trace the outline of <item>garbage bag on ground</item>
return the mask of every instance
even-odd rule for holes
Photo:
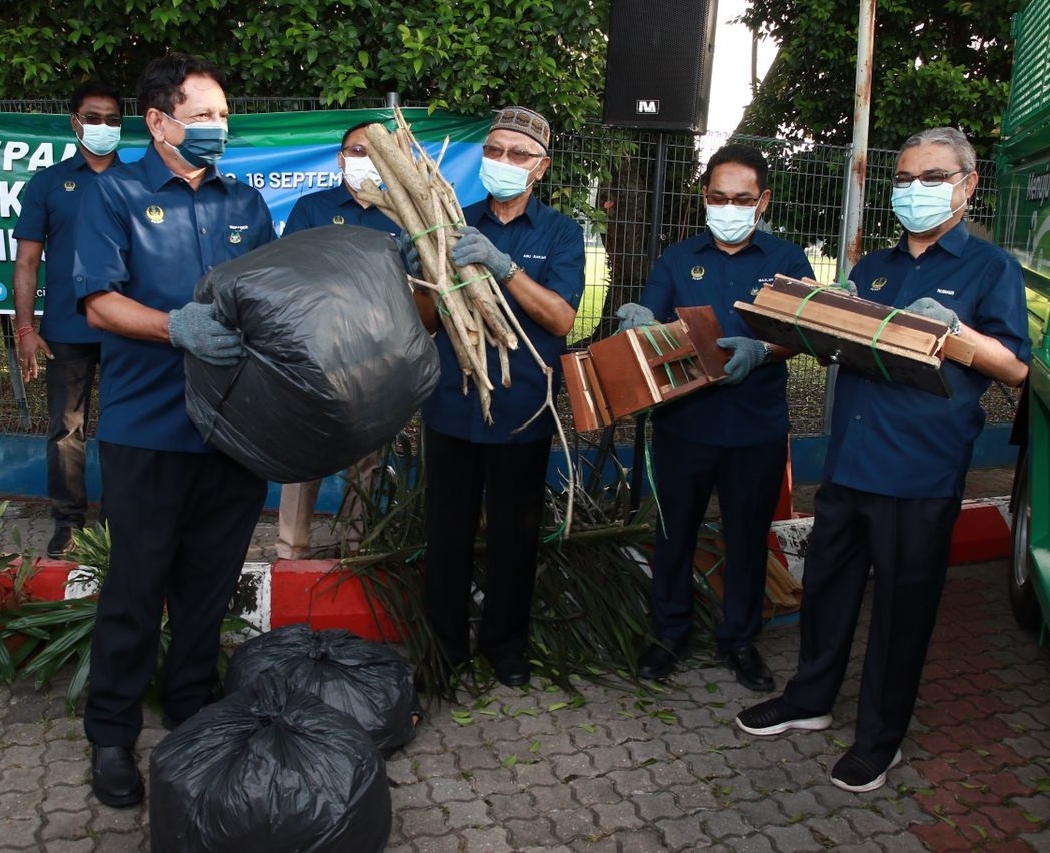
[[[224,691],[228,694],[249,685],[273,667],[289,685],[310,692],[337,709],[348,713],[363,727],[384,755],[388,755],[415,737],[415,716],[421,712],[413,681],[412,665],[393,649],[361,638],[343,629],[312,630],[309,625],[301,623],[283,626],[248,640],[235,651],[230,660],[224,682]]]
[[[215,302],[223,319],[241,331],[248,356],[234,367],[210,365],[188,354],[185,359],[187,412],[205,440],[262,477],[280,483],[315,480],[344,469],[392,439],[434,389],[439,375],[438,353],[416,310],[394,239],[387,234],[368,228],[333,225],[297,232],[214,268],[196,284],[194,299],[199,302]]]
[[[393,819],[384,760],[363,728],[355,720],[311,694],[285,683],[278,673],[266,673],[246,688],[202,709],[154,748],[150,758],[150,829],[152,853],[223,853],[255,851],[313,853],[367,853],[384,849]]]

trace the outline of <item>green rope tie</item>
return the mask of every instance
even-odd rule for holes
[[[876,347],[876,342],[884,329],[900,309],[893,308],[883,320],[870,341],[869,346],[876,364],[885,380],[891,382],[893,381],[887,371],[883,363]]]

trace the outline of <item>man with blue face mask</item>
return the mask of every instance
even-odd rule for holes
[[[354,225],[397,235],[401,229],[377,207],[360,198],[358,192],[366,179],[381,185],[382,180],[368,153],[370,144],[366,135],[366,128],[375,122],[368,121],[350,127],[343,135],[336,160],[343,178],[338,186],[305,195],[298,199],[290,212],[283,234],[288,235],[310,228],[331,225]],[[285,559],[304,559],[315,555],[310,546],[311,522],[322,480],[282,485],[278,521],[278,536],[275,547],[278,557]],[[359,491],[369,493],[372,475],[378,464],[379,450],[346,469],[345,476],[350,486],[340,511],[347,524],[347,544],[352,551],[363,536],[362,506]]]
[[[509,353],[511,387],[496,384],[491,397],[491,423],[485,422],[476,393],[463,394],[463,375],[444,326],[439,327],[434,302],[420,296],[416,301],[426,327],[435,333],[442,368],[438,387],[424,405],[427,549],[425,564],[425,608],[452,669],[468,663],[471,655],[469,611],[474,563],[474,541],[483,504],[485,517],[485,568],[483,613],[477,633],[477,649],[488,659],[498,680],[509,686],[525,685],[530,677],[527,644],[548,458],[556,423],[548,409],[530,421],[543,407],[547,391],[547,377],[523,345]],[[465,221],[449,253],[454,265],[481,264],[491,272],[523,330],[546,365],[554,370],[554,394],[560,386],[560,356],[565,350],[565,337],[572,328],[584,283],[584,246],[582,230],[574,220],[545,206],[533,194],[533,187],[549,167],[550,126],[541,115],[519,106],[499,111],[482,149],[481,178],[489,197],[464,209]],[[496,348],[487,347],[490,377],[501,376]]]
[[[970,367],[946,360],[941,368],[953,393],[949,398],[841,368],[836,381],[830,440],[804,567],[798,670],[781,696],[742,711],[735,720],[742,731],[761,736],[829,728],[834,704],[850,659],[853,636],[870,573],[874,587],[853,744],[831,770],[831,783],[850,792],[868,792],[884,785],[888,771],[902,760],[901,746],[909,725],[945,579],[953,527],[959,512],[972,449],[985,421],[979,400],[993,379],[1016,387],[1024,381],[1030,349],[1023,281],[1017,261],[997,247],[968,233],[963,217],[978,182],[975,152],[963,134],[954,128],[932,128],[908,138],[898,156],[890,203],[904,230],[897,246],[864,256],[850,273],[860,297],[939,319],[976,347]]]
[[[238,330],[229,327],[211,305],[192,302],[196,282],[210,270],[275,238],[269,210],[259,192],[214,167],[226,148],[228,108],[220,70],[210,62],[176,52],[149,63],[138,81],[136,97],[152,142],[141,161],[102,174],[86,194],[77,224],[74,284],[90,326],[102,330],[99,453],[111,543],[110,566],[100,594],[93,637],[84,728],[92,747],[92,791],[101,802],[112,807],[138,806],[145,794],[133,752],[142,724],[142,700],[157,663],[162,616],[166,609],[170,633],[160,694],[165,726],[173,727],[192,716],[213,697],[218,684],[217,664],[220,629],[268,488],[265,481],[206,444],[186,412],[184,358],[196,358],[235,371],[245,355]]]
[[[90,327],[77,309],[73,281],[74,236],[77,215],[87,187],[102,173],[121,162],[116,152],[120,139],[122,116],[120,89],[101,81],[89,81],[78,86],[70,98],[70,125],[78,141],[75,155],[36,174],[25,189],[20,217],[13,233],[18,242],[13,281],[19,360],[23,376],[31,380],[39,376],[39,355],[45,358],[49,429],[46,448],[48,493],[55,530],[46,550],[49,557],[62,558],[73,545],[73,531],[84,527],[88,506],[85,478],[87,426],[96,371],[99,363],[101,332]],[[33,326],[38,274],[45,248],[47,252],[45,305],[38,332]]]
[[[777,272],[796,277],[812,277],[813,271],[801,247],[756,229],[770,201],[767,162],[758,148],[732,143],[713,153],[701,178],[708,230],[666,249],[653,268],[639,302],[620,306],[621,329],[674,319],[677,307],[711,305],[724,335],[717,344],[732,353],[721,383],[654,410],[652,437],[654,480],[661,510],[652,563],[652,600],[655,640],[638,659],[637,671],[642,678],[666,678],[685,654],[694,617],[693,564],[697,538],[712,492],[717,489],[726,552],[722,620],[716,630],[717,652],[743,686],[760,692],[774,689],[773,678],[752,640],[761,630],[769,531],[785,474],[789,428],[786,395],[788,350],[756,340],[733,306],[736,301],[750,302]]]

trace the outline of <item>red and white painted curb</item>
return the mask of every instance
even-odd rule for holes
[[[309,622],[314,629],[345,628],[367,639],[392,641],[399,637],[397,627],[383,611],[374,612],[357,579],[344,573],[332,572],[337,560],[279,560],[275,563],[251,562],[245,563],[236,600],[238,614],[261,631],[296,622]],[[985,561],[1009,556],[1011,548],[1009,497],[965,500],[953,532],[950,559],[951,564]],[[76,583],[68,583],[70,575],[76,571],[76,565],[67,561],[40,559],[37,563],[37,572],[29,583],[28,592],[37,599],[54,600],[84,596],[94,591]],[[781,554],[789,572],[801,582],[806,546],[813,522],[812,516],[774,521],[770,534],[770,546]],[[646,556],[638,551],[636,558],[648,564]]]

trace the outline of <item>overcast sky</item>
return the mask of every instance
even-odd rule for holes
[[[751,46],[751,33],[741,24],[731,25],[727,22],[742,14],[747,5],[746,0],[718,0],[718,7],[710,100],[707,127],[713,131],[730,131],[736,128],[751,97],[750,80]],[[776,48],[770,43],[762,43],[759,49],[758,73],[760,80],[772,62]]]

